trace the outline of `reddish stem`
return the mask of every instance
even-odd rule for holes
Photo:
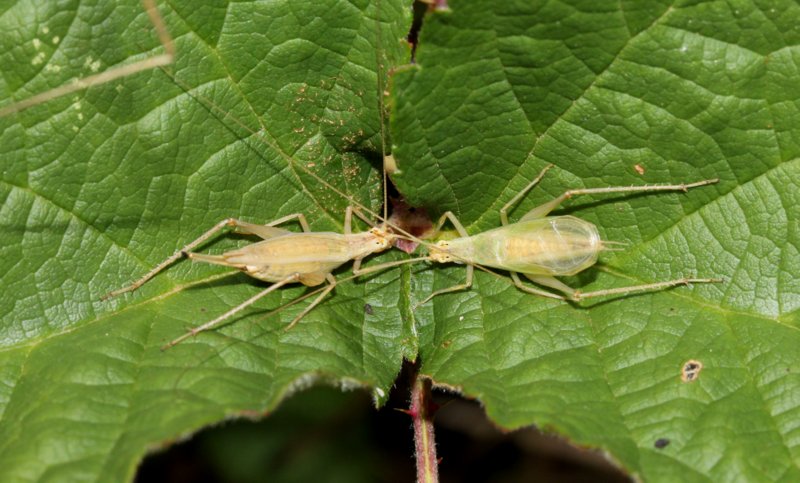
[[[415,375],[408,414],[412,417],[415,440],[415,454],[417,470],[417,483],[438,483],[438,462],[435,444],[435,437],[432,417],[438,407],[432,400],[431,389],[432,384],[430,379]]]

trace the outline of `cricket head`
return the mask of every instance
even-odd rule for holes
[[[395,240],[396,236],[382,227],[374,227],[369,230],[369,234],[371,235],[371,247],[373,252],[378,252],[383,251],[391,247]]]
[[[460,261],[453,256],[450,251],[450,242],[446,240],[442,240],[437,242],[429,247],[429,251],[428,260],[437,263],[447,263],[454,262],[459,263]]]

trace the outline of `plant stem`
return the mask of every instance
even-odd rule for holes
[[[432,400],[431,389],[432,384],[430,379],[415,374],[411,396],[410,405],[407,413],[412,417],[415,443],[415,453],[418,483],[438,483],[438,462],[435,443],[435,436],[432,418],[438,407]]]

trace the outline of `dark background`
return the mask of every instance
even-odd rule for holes
[[[416,480],[411,417],[398,410],[408,407],[409,377],[405,374],[399,378],[387,404],[377,411],[366,391],[341,392],[337,389],[320,387],[296,394],[282,403],[276,411],[257,422],[245,419],[230,421],[198,433],[190,440],[176,444],[147,458],[139,469],[137,482],[304,482],[313,481],[336,482],[412,482]],[[441,406],[435,418],[440,477],[441,482],[518,482],[522,481],[555,482],[626,482],[630,479],[598,452],[574,447],[556,436],[543,434],[532,428],[504,433],[487,420],[479,404],[449,393],[434,390],[434,398]]]

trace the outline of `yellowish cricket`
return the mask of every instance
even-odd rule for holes
[[[491,267],[508,271],[516,287],[525,292],[551,298],[576,301],[588,298],[656,290],[693,283],[713,283],[722,280],[709,278],[684,278],[660,282],[583,293],[566,285],[554,277],[574,275],[596,264],[600,251],[609,249],[614,243],[602,240],[595,224],[573,216],[548,216],[551,211],[573,196],[591,194],[653,192],[662,191],[686,191],[692,188],[717,183],[719,179],[711,179],[688,184],[676,184],[578,189],[567,191],[554,199],[531,210],[516,223],[508,223],[508,210],[538,184],[552,165],[548,165],[519,193],[500,210],[501,227],[470,236],[452,212],[443,213],[434,230],[438,232],[448,219],[460,234],[458,238],[440,241],[430,248],[428,260],[437,263],[466,263],[466,282],[434,292],[417,305],[422,305],[438,295],[470,288],[473,281],[474,266]],[[519,272],[537,284],[560,291],[563,295],[523,284],[519,277]]]
[[[106,299],[136,290],[174,262],[186,256],[193,260],[236,268],[259,280],[273,282],[270,286],[216,318],[189,331],[165,345],[162,349],[167,349],[190,337],[216,326],[275,290],[287,284],[298,283],[308,286],[316,286],[328,282],[318,295],[285,329],[290,329],[329,294],[336,285],[336,279],[331,272],[349,261],[353,261],[353,274],[357,276],[391,267],[408,261],[390,262],[361,269],[362,260],[369,255],[388,250],[398,236],[378,225],[363,233],[351,233],[352,214],[371,224],[364,216],[348,207],[346,211],[343,234],[332,232],[312,232],[304,215],[299,213],[288,215],[265,225],[252,224],[231,218],[223,220],[163,261],[141,278],[130,285],[105,295]],[[208,255],[191,251],[227,227],[232,227],[239,233],[259,236],[262,241],[218,255]],[[293,220],[297,220],[303,229],[302,233],[282,229],[275,226]]]

